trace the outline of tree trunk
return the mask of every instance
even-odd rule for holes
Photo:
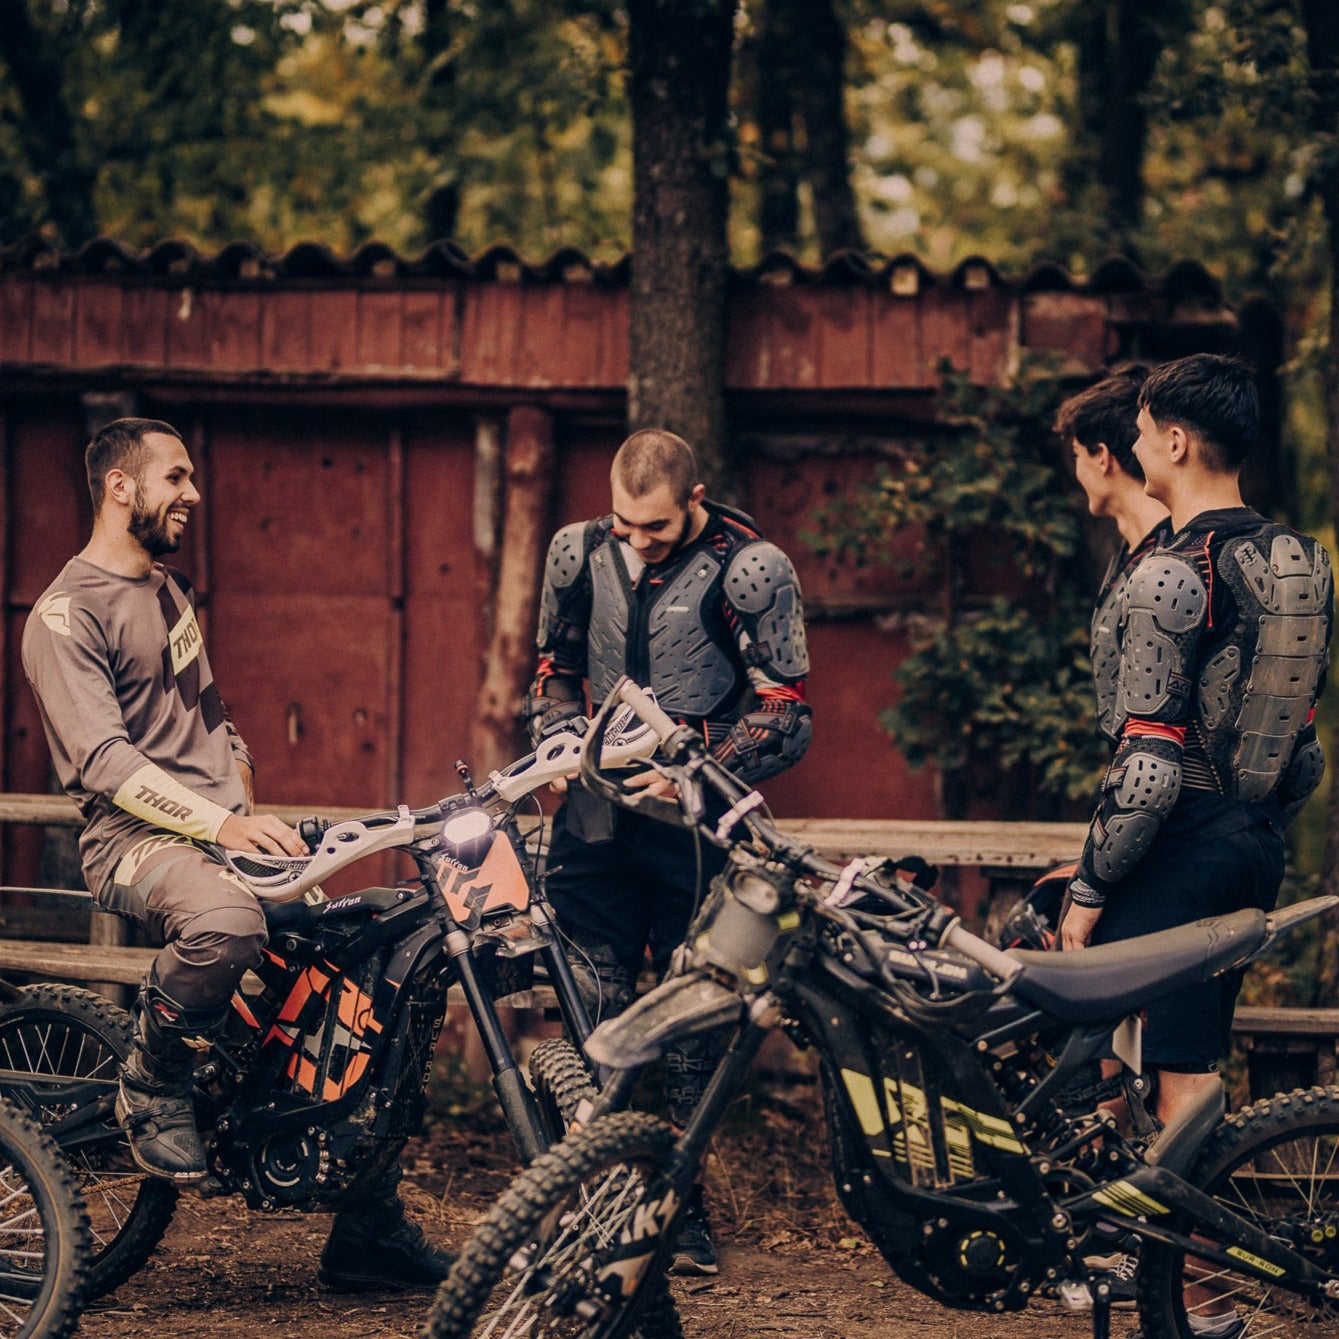
[[[756,110],[762,158],[758,171],[759,194],[758,219],[761,251],[764,255],[773,250],[797,251],[799,239],[799,165],[795,140],[796,117],[794,56],[797,36],[791,25],[795,6],[787,0],[765,0],[759,19],[758,34],[754,45],[756,92]]]
[[[1331,152],[1323,157],[1317,182],[1327,223],[1330,266],[1330,295],[1329,336],[1323,364],[1327,451],[1332,515],[1339,518],[1339,166]],[[1331,140],[1339,120],[1339,8],[1330,0],[1303,0],[1302,10],[1306,26],[1311,85],[1315,96],[1312,131],[1326,141]],[[1330,787],[1320,893],[1339,894],[1339,787],[1334,778],[1339,759],[1339,723],[1332,723],[1326,744]],[[1315,1001],[1333,1004],[1339,987],[1339,914],[1326,917],[1326,933],[1322,935],[1322,960],[1318,968]]]
[[[629,87],[633,126],[634,192],[630,307],[629,428],[665,427],[683,436],[697,450],[706,480],[713,490],[728,489],[731,474],[724,392],[724,359],[728,249],[726,231],[730,154],[726,130],[734,6],[731,0],[629,0]]]
[[[821,254],[825,257],[840,249],[864,250],[864,241],[850,179],[849,138],[844,106],[846,37],[831,0],[806,0],[798,5],[806,21],[793,24],[793,30],[803,43],[796,52],[806,135],[806,174],[812,189],[814,214]]]
[[[0,4],[0,55],[23,112],[19,120],[20,139],[31,171],[42,181],[48,218],[54,224],[65,246],[76,248],[96,235],[98,230],[94,199],[94,173],[81,162],[72,116],[65,102],[60,55],[44,44],[31,19],[26,0],[3,0]]]
[[[521,406],[511,409],[507,422],[502,542],[497,565],[493,625],[476,705],[469,760],[478,778],[518,757],[524,747],[519,722],[521,706],[534,670],[534,643],[543,563],[550,529],[554,451],[552,414],[535,407]]]

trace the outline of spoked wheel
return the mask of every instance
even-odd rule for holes
[[[62,1148],[83,1194],[92,1230],[94,1251],[90,1278],[91,1296],[99,1296],[116,1288],[144,1264],[164,1234],[177,1203],[178,1189],[165,1180],[146,1175],[134,1162],[113,1113],[120,1064],[131,1046],[131,1021],[127,1013],[93,992],[69,986],[36,985],[25,988],[21,998],[0,1008],[0,1095],[40,1122]]]
[[[429,1339],[461,1339],[465,1336],[563,1336],[567,1339],[613,1339],[636,1332],[646,1339],[681,1339],[682,1329],[661,1268],[670,1244],[679,1198],[665,1180],[674,1138],[668,1124],[641,1113],[614,1113],[573,1134],[521,1173],[478,1227],[439,1290],[423,1331]]]
[[[564,1038],[544,1040],[535,1047],[529,1063],[530,1078],[550,1146],[563,1138],[571,1125],[577,1108],[583,1099],[593,1099],[598,1095],[589,1071],[575,1047]]]
[[[1271,1098],[1253,1105],[1224,1121],[1202,1153],[1190,1180],[1232,1211],[1339,1278],[1339,1088],[1316,1088]],[[1226,1339],[1311,1339],[1339,1333],[1339,1301],[1304,1297],[1242,1271],[1225,1269],[1185,1251],[1146,1244],[1139,1267],[1139,1309],[1146,1339],[1194,1339],[1217,1334]],[[1224,1318],[1234,1311],[1237,1323]]]
[[[0,1100],[0,1339],[64,1339],[75,1328],[87,1296],[91,1243],[88,1221],[75,1179],[61,1151],[37,1123]]]

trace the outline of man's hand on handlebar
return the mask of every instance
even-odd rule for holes
[[[309,854],[308,849],[296,831],[272,814],[232,815],[221,826],[216,841],[225,848],[263,854],[301,856]]]
[[[648,770],[626,779],[624,783],[627,789],[644,791],[649,795],[672,801],[676,799],[678,792],[675,783],[670,779],[652,770]]]

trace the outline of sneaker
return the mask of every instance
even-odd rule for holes
[[[1200,1339],[1235,1339],[1245,1330],[1245,1322],[1234,1309],[1220,1314],[1206,1315],[1187,1313],[1187,1321],[1191,1334]]]
[[[1100,1283],[1105,1283],[1109,1290],[1109,1306],[1127,1311],[1135,1306],[1138,1261],[1136,1256],[1126,1254],[1116,1257],[1111,1269],[1095,1272],[1089,1281],[1077,1280],[1065,1280],[1056,1285],[1056,1293],[1063,1306],[1071,1312],[1089,1312],[1093,1305],[1093,1289]],[[1210,1339],[1220,1339],[1215,1333]]]
[[[698,1184],[693,1190],[681,1221],[670,1268],[671,1273],[683,1275],[716,1275],[719,1271],[718,1260],[710,1225],[704,1206],[702,1187]]]

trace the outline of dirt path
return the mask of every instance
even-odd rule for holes
[[[1001,1318],[945,1310],[897,1281],[836,1204],[817,1132],[806,1103],[759,1103],[724,1137],[708,1167],[708,1185],[722,1249],[722,1270],[718,1278],[677,1281],[675,1291],[688,1339],[932,1339],[1084,1339],[1092,1332],[1086,1318],[1069,1315],[1053,1302],[1040,1302],[1023,1314]],[[77,1334],[86,1339],[257,1339],[282,1334],[288,1339],[341,1339],[417,1335],[431,1300],[428,1295],[334,1294],[316,1285],[315,1272],[329,1217],[252,1213],[234,1199],[201,1200],[187,1196],[158,1251],[144,1270],[115,1293],[92,1304]],[[412,1145],[405,1160],[410,1208],[433,1238],[456,1250],[515,1171],[509,1144],[498,1124],[478,1112],[454,1125],[439,1127]],[[1119,1315],[1112,1334],[1122,1338],[1134,1328],[1134,1316]]]

